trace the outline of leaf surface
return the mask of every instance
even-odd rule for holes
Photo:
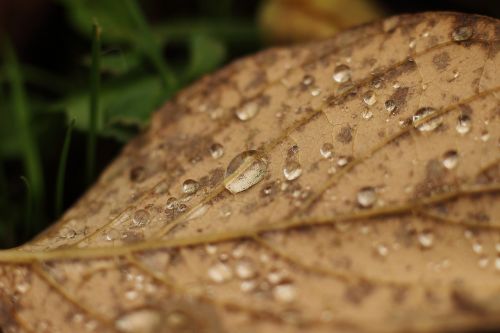
[[[132,141],[89,191],[53,227],[20,248],[0,252],[0,325],[7,332],[360,332],[440,331],[500,328],[500,214],[499,117],[499,21],[490,18],[449,13],[426,13],[410,16],[401,16],[341,33],[333,39],[289,48],[274,48],[240,60],[184,90],[155,114],[148,131]]]

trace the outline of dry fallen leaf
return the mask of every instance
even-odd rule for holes
[[[4,332],[299,332],[437,332],[500,327],[500,181],[499,22],[490,18],[448,13],[427,13],[397,17],[342,33],[334,39],[290,48],[275,48],[241,60],[185,90],[156,114],[149,130],[130,144],[91,190],[50,230],[23,247],[0,252],[0,324]]]

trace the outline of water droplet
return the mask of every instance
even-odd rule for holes
[[[122,332],[131,333],[153,333],[158,331],[161,323],[161,316],[159,312],[155,310],[151,309],[140,309],[138,310],[132,311],[125,314],[118,318],[115,322],[115,327]]]
[[[362,118],[368,120],[372,118],[373,117],[373,113],[371,111],[367,110],[363,110],[361,114]]]
[[[394,100],[388,99],[390,100],[385,101],[384,105],[386,109],[388,112],[392,112],[394,111],[396,107],[396,102],[395,104]]]
[[[468,133],[471,129],[472,123],[470,117],[466,115],[461,115],[458,117],[458,121],[456,127],[456,131],[460,134],[464,134]]]
[[[167,199],[166,206],[167,209],[172,210],[176,208],[178,204],[178,202],[176,198],[174,197],[169,197],[171,198]]]
[[[307,86],[311,85],[315,80],[313,79],[315,78],[310,75],[305,75],[302,81],[303,85]]]
[[[444,167],[447,169],[451,169],[455,168],[458,162],[458,155],[457,151],[453,150],[450,150],[444,153],[442,162]]]
[[[30,288],[31,286],[29,282],[25,281],[23,281],[16,283],[15,286],[16,291],[21,294],[25,294]]]
[[[296,295],[296,291],[294,286],[293,285],[288,283],[289,284],[284,284],[278,285],[273,288],[273,297],[278,301],[283,303],[287,303],[291,302],[295,299]]]
[[[429,107],[423,107],[416,111],[416,112],[413,116],[412,120],[416,128],[421,132],[432,131],[441,125],[442,121],[442,116],[434,117],[432,116],[437,112],[435,108]],[[428,119],[429,117],[429,121],[422,122],[422,120]]]
[[[255,281],[253,280],[245,280],[247,281],[242,281],[240,285],[240,290],[243,292],[247,293],[252,291],[256,289],[257,285]]]
[[[210,153],[212,158],[217,159],[223,156],[224,152],[224,149],[222,145],[218,143],[215,143],[210,146]]]
[[[430,231],[422,231],[418,236],[418,241],[422,248],[431,248],[434,242],[434,236],[432,232]]]
[[[249,101],[241,107],[237,109],[236,110],[236,116],[242,121],[246,121],[251,119],[256,116],[259,110],[259,106],[257,102],[255,101]]]
[[[333,80],[339,83],[344,83],[351,80],[351,72],[350,68],[346,65],[339,65],[334,69]]]
[[[142,209],[135,211],[135,212],[133,216],[133,224],[136,226],[143,226],[149,222],[150,214],[145,210],[143,209]]]
[[[172,332],[184,332],[187,330],[185,330],[189,325],[188,321],[189,319],[187,315],[179,311],[172,311],[167,315],[166,319],[166,323],[168,327],[172,329]],[[170,329],[166,331],[170,331]]]
[[[389,251],[386,245],[382,244],[378,244],[376,247],[376,251],[379,256],[383,257],[387,256]]]
[[[320,149],[320,154],[321,154],[323,158],[328,159],[334,156],[334,148],[332,144],[330,143],[324,143]]]
[[[472,246],[472,248],[473,252],[477,254],[481,254],[483,252],[483,248],[482,244],[481,244],[478,242],[474,242]]]
[[[76,235],[77,234],[75,230],[71,228],[65,228],[61,231],[60,236],[63,238],[69,239],[73,239]]]
[[[382,86],[382,82],[383,82],[382,78],[379,77],[375,77],[371,82],[371,86],[376,89],[378,89]]]
[[[321,89],[318,87],[313,87],[310,91],[311,96],[315,97],[320,95],[321,93]]]
[[[108,241],[112,241],[118,239],[120,236],[119,231],[115,229],[111,229],[104,233],[104,239]]]
[[[489,265],[489,261],[490,261],[488,257],[484,256],[481,256],[478,260],[478,266],[483,269],[487,267]]]
[[[213,282],[220,283],[226,282],[227,281],[231,279],[233,275],[231,268],[225,264],[221,263],[217,263],[208,270],[208,274],[210,278]]]
[[[169,188],[169,185],[167,181],[163,180],[155,186],[153,190],[154,194],[159,195],[161,195],[167,193]]]
[[[299,146],[297,145],[292,145],[289,149],[287,154],[289,155],[287,156],[292,156],[298,153],[299,151]]]
[[[238,193],[252,187],[263,179],[267,171],[267,161],[260,153],[255,150],[248,150],[236,156],[229,164],[226,170],[225,177],[230,178],[225,185],[226,189],[233,193]],[[234,177],[235,173],[238,176]],[[245,168],[242,171],[241,168]]]
[[[346,166],[348,163],[349,162],[349,158],[345,156],[339,156],[338,160],[337,161],[337,165],[340,167]]]
[[[364,96],[363,94],[363,100],[366,105],[371,106],[375,104],[377,100],[374,92],[370,90],[370,91],[365,92]]]
[[[241,260],[241,261],[237,263],[235,268],[236,274],[240,279],[249,279],[253,278],[256,274],[255,268],[252,262],[248,260]]]
[[[296,161],[287,161],[283,169],[283,173],[285,177],[288,181],[291,181],[297,179],[302,173],[302,169],[300,164]]]
[[[495,258],[495,262],[494,265],[496,270],[499,271],[500,271],[500,257],[496,257],[498,258]]]
[[[490,139],[490,135],[489,132],[485,131],[483,131],[480,137],[481,141],[486,142]]]
[[[471,38],[473,34],[473,31],[471,27],[467,26],[463,26],[456,28],[452,33],[452,38],[453,40],[458,42],[467,40]]]
[[[178,204],[177,207],[176,206],[178,212],[182,212],[186,211],[187,207],[185,204]]]
[[[409,48],[413,48],[412,49],[416,47],[416,39],[412,38],[409,43]]]
[[[188,179],[183,182],[182,189],[184,193],[189,195],[192,194],[196,193],[199,187],[199,185],[195,180],[191,179]]]
[[[364,187],[358,191],[357,196],[357,200],[359,205],[364,208],[368,208],[372,206],[375,202],[377,198],[376,195],[375,189],[372,187]]]

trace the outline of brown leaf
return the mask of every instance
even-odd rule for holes
[[[498,20],[452,13],[428,13],[396,17],[339,34],[335,39],[291,48],[275,48],[238,61],[182,92],[155,115],[150,129],[131,143],[94,186],[55,226],[24,247],[0,252],[0,326],[7,332],[404,332],[414,331],[437,332],[500,327],[500,177],[499,38],[500,26]]]

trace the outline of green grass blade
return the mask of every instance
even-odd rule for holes
[[[164,60],[160,46],[150,29],[142,11],[136,0],[123,0],[139,32],[137,39],[138,45],[148,57],[160,75],[166,91],[170,93],[174,91],[177,84],[177,80],[174,73],[168,66]]]
[[[23,229],[25,238],[29,238],[33,231],[33,212],[34,208],[33,205],[34,203],[33,188],[30,181],[25,177],[21,175],[21,179],[25,185],[26,189],[25,204],[25,225]]]
[[[76,121],[72,120],[67,128],[59,162],[57,178],[55,200],[55,211],[56,217],[59,217],[62,212],[63,204],[64,192],[64,188],[66,169],[69,152],[71,141],[72,132]]]
[[[37,216],[40,216],[41,209],[44,199],[44,183],[42,166],[38,148],[33,134],[34,132],[31,126],[31,116],[19,64],[16,56],[11,44],[7,41],[4,46],[4,57],[5,61],[6,75],[10,83],[12,103],[16,128],[18,131],[23,151],[23,162],[26,174],[30,185],[31,207],[37,212]],[[37,222],[30,220],[29,223],[34,224],[38,227]]]
[[[101,31],[97,22],[93,22],[92,54],[92,60],[90,78],[90,92],[89,115],[89,127],[87,135],[87,153],[86,178],[88,185],[95,179],[96,157],[97,129],[99,117],[99,101],[100,79],[100,48],[101,50],[100,35]]]

